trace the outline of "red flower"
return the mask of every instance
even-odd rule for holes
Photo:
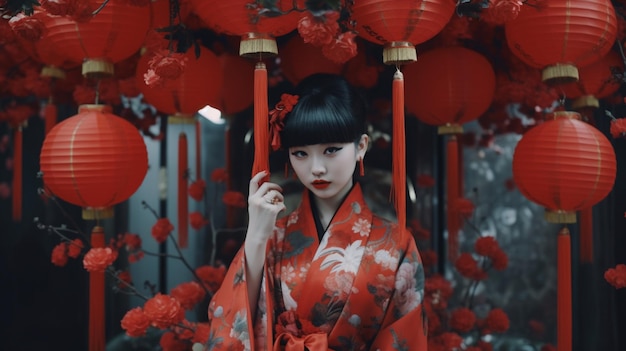
[[[482,270],[478,266],[477,261],[473,258],[471,254],[467,253],[462,253],[458,258],[455,263],[455,267],[460,274],[465,277],[476,280],[482,280],[486,278],[486,276]]]
[[[485,12],[486,12],[485,21],[498,25],[501,25],[518,17],[518,15],[523,2],[519,0],[490,0],[489,5]]]
[[[164,329],[180,322],[184,319],[184,311],[178,301],[170,296],[158,293],[146,302],[143,309],[145,314],[150,321],[152,326],[160,329]]]
[[[613,138],[617,138],[621,137],[626,136],[626,118],[621,118],[617,119],[613,119],[611,122],[610,127],[610,132]]]
[[[223,281],[226,274],[226,267],[222,265],[218,267],[215,267],[206,265],[196,268],[195,272],[207,289],[213,293],[220,287]]]
[[[162,79],[169,80],[174,80],[180,77],[184,71],[185,66],[188,59],[183,53],[175,53],[168,50],[157,50],[149,61],[149,69],[153,70],[155,75],[156,75]]]
[[[626,264],[617,264],[615,268],[611,268],[605,271],[604,276],[605,280],[617,289],[626,287]]]
[[[192,227],[196,230],[200,229],[204,226],[210,222],[202,216],[204,215],[197,211],[193,211],[189,216],[190,216],[190,223]]]
[[[206,186],[206,182],[204,180],[200,179],[191,183],[188,189],[188,193],[193,199],[197,201],[201,201],[203,199]]]
[[[175,333],[168,331],[162,335],[160,341],[160,345],[163,351],[186,351],[189,349],[189,345],[186,342],[179,340]]]
[[[164,85],[164,79],[162,78],[158,75],[156,73],[153,69],[148,69],[146,73],[144,73],[144,82],[147,86],[156,88],[165,86]]]
[[[463,341],[462,337],[459,335],[455,333],[450,332],[446,332],[439,335],[438,340],[439,338],[439,343],[443,345],[444,346],[444,350],[455,350],[460,348]]]
[[[466,308],[458,308],[451,313],[450,322],[450,327],[455,330],[459,332],[468,332],[475,326],[476,322],[476,317],[474,313],[470,309]]]
[[[491,343],[480,340],[477,342],[477,346],[483,351],[493,351],[493,346]]]
[[[125,330],[127,335],[131,337],[139,337],[145,335],[147,329],[150,325],[150,321],[144,313],[141,307],[136,307],[126,312],[126,313],[121,321],[121,327]]]
[[[245,198],[243,194],[243,193],[235,191],[226,191],[223,195],[222,200],[225,205],[230,206],[241,208],[245,208],[247,205]]]
[[[49,14],[59,16],[66,16],[71,15],[73,11],[74,1],[70,0],[41,0],[41,7],[45,9]]]
[[[140,236],[136,234],[129,233],[125,233],[123,239],[123,240],[126,250],[131,252],[134,251],[141,249],[142,241]]]
[[[174,298],[180,302],[181,307],[187,310],[192,310],[194,306],[204,299],[206,293],[204,289],[198,283],[194,282],[186,282],[188,283],[183,283],[172,289],[170,295]]]
[[[67,249],[67,243],[63,242],[54,247],[52,251],[51,258],[51,262],[55,265],[60,267],[64,267],[67,263],[68,262]]]
[[[337,22],[339,18],[339,13],[336,11],[327,11],[321,16],[314,16],[312,13],[308,12],[298,21],[298,31],[304,42],[316,46],[326,45],[331,43],[339,31],[339,26]]]
[[[299,96],[285,93],[281,95],[281,100],[276,104],[274,109],[269,112],[270,120],[269,122],[270,126],[269,132],[270,136],[270,143],[273,150],[277,152],[281,147],[280,133],[284,127],[284,119],[288,113],[292,111],[294,106],[298,103]]]
[[[77,258],[80,254],[84,246],[83,242],[79,239],[73,239],[68,245],[68,256],[72,258]]]
[[[474,210],[474,205],[469,199],[463,198],[458,198],[454,200],[453,205],[454,210],[456,210],[459,214],[460,215],[464,217],[470,217],[472,214]]]
[[[502,333],[506,332],[509,328],[510,323],[507,314],[501,309],[497,308],[491,310],[488,315],[484,322],[484,327],[483,334],[494,333]]]
[[[117,252],[108,247],[104,248],[91,248],[85,255],[83,260],[83,264],[86,270],[90,272],[104,272],[108,266],[109,266],[116,260],[117,256]]]
[[[505,252],[500,249],[494,253],[490,258],[492,263],[493,268],[499,271],[505,270],[508,265],[508,257]]]
[[[334,40],[327,44],[322,47],[322,51],[323,55],[332,61],[340,64],[344,63],[356,56],[357,52],[357,48],[356,44],[354,40],[356,34],[352,32],[346,32],[341,34]]]
[[[474,246],[475,252],[481,256],[490,257],[498,251],[500,250],[499,244],[494,237],[490,236],[485,236],[477,239]]]
[[[211,175],[211,179],[213,182],[220,183],[224,182],[228,180],[228,174],[225,168],[217,168],[212,171]]]
[[[21,13],[19,13],[11,18],[9,21],[9,24],[15,33],[28,41],[34,42],[40,40],[45,30],[45,27],[42,21],[38,19],[35,15],[31,16],[27,16]]]
[[[211,328],[210,330],[210,325],[207,323],[197,323],[196,326],[194,335],[191,341],[195,343],[199,343],[203,344],[203,345],[207,343],[209,339]]]
[[[545,331],[545,326],[542,322],[535,320],[530,320],[528,324],[531,330],[536,336],[541,337],[544,335]]]
[[[451,282],[446,279],[442,276],[435,273],[433,276],[426,278],[425,283],[425,291],[426,295],[438,294],[441,298],[445,300],[449,299],[452,295],[453,291],[451,284]]]
[[[165,218],[160,218],[155,224],[152,228],[151,234],[155,240],[159,243],[163,243],[167,238],[171,232],[174,228],[169,219]]]
[[[137,251],[133,253],[131,253],[128,257],[129,264],[130,263],[135,263],[140,260],[144,257],[144,252],[142,251]]]

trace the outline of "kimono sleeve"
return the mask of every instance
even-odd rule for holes
[[[395,287],[384,315],[381,327],[370,349],[374,351],[378,350],[427,351],[427,321],[423,303],[425,278],[423,266],[413,238],[408,232],[403,231],[402,239],[404,254],[399,261],[399,265],[395,275]]]
[[[254,338],[251,311],[248,301],[248,297],[247,284],[245,280],[245,258],[243,246],[233,260],[224,280],[220,288],[212,298],[208,308],[208,315],[210,326],[210,333],[207,345],[209,351],[214,350],[251,350],[251,338]]]

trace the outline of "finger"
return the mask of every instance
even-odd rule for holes
[[[275,183],[267,182],[265,182],[257,189],[256,194],[263,196],[269,192],[272,191],[278,192],[282,192],[282,187]]]
[[[249,190],[249,194],[251,195],[257,192],[259,188],[260,184],[259,186],[260,181],[269,173],[266,171],[261,171],[253,176],[250,181]]]

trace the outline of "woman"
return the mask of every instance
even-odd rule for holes
[[[285,209],[280,185],[265,181],[269,174],[265,171],[252,176],[249,189],[249,226],[243,248],[233,260],[223,284],[210,303],[209,312],[211,331],[208,350],[383,350],[426,351],[426,333],[425,312],[422,306],[424,282],[423,268],[413,238],[406,230],[371,213],[364,201],[360,186],[353,178],[358,163],[361,170],[369,139],[366,130],[364,102],[346,82],[338,76],[319,74],[305,79],[298,88],[298,96],[285,95],[272,114],[273,145],[288,150],[290,164],[305,188],[299,207],[277,221],[278,214]]]

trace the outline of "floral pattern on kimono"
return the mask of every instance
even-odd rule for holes
[[[267,255],[255,323],[250,315],[245,277],[245,256],[242,249],[233,261],[222,286],[209,304],[209,316],[211,327],[209,350],[284,350],[291,351],[348,350],[415,351],[426,350],[426,317],[423,309],[424,285],[424,271],[413,237],[395,224],[374,215],[365,204],[360,186],[356,184],[337,211],[321,240],[319,241],[307,190],[304,194],[301,205],[287,216],[278,221],[267,247]]]

